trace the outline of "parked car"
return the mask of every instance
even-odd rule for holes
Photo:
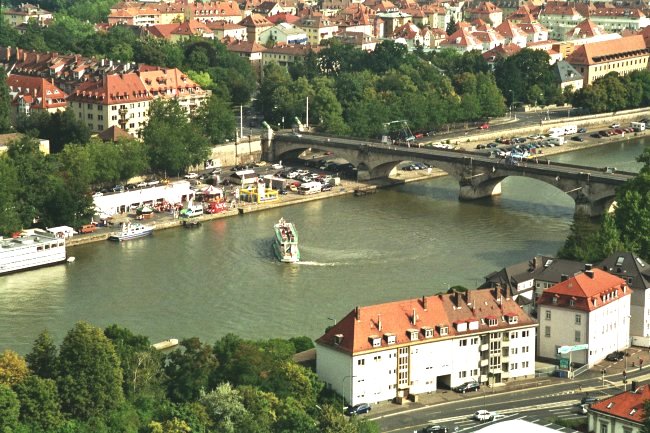
[[[620,124],[618,123],[614,123],[610,125],[610,128],[620,128]]]
[[[184,176],[185,179],[196,179],[200,176],[196,173],[194,172],[190,172],[185,175]]]
[[[437,425],[431,425],[427,426],[419,431],[422,433],[448,433],[448,428],[443,426]]]
[[[489,129],[489,125],[488,123],[484,123],[478,127],[478,129],[485,130]]]
[[[456,392],[463,393],[471,391],[478,391],[480,388],[480,384],[476,381],[471,381],[464,383],[452,389]]]
[[[143,188],[147,186],[147,182],[143,181],[142,181],[136,184],[137,189],[138,188]]]
[[[355,415],[367,413],[371,410],[371,406],[367,403],[361,403],[347,408],[346,413],[348,415]]]
[[[494,419],[496,415],[496,413],[494,412],[483,409],[484,410],[479,410],[474,413],[473,418],[478,421],[484,422],[485,421],[490,421]]]
[[[476,147],[476,149],[485,149],[486,147],[486,145],[482,144],[478,144]]]
[[[101,191],[98,191],[92,194],[93,199],[94,198],[100,197],[104,195],[103,194]]]
[[[587,131],[587,129],[583,127],[580,128],[576,131],[579,133],[586,133]]]
[[[599,401],[598,398],[591,396],[586,396],[581,399],[581,405],[589,405],[595,403]]]
[[[81,226],[78,231],[83,234],[92,233],[96,231],[96,225],[94,224],[87,224]]]
[[[117,185],[116,185],[111,189],[115,192],[121,192],[125,190],[125,189],[124,185],[119,184]]]
[[[605,359],[608,361],[615,362],[619,361],[623,359],[625,355],[625,353],[621,351],[616,351],[607,355]]]
[[[589,135],[593,138],[600,138],[602,137],[601,134],[597,133],[593,133]]]
[[[323,192],[327,191],[331,191],[332,189],[332,185],[328,183],[326,183],[321,187],[321,191]]]
[[[580,136],[573,136],[571,139],[571,140],[579,142],[584,142],[584,138],[583,138]]]

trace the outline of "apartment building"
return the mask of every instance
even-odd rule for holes
[[[538,340],[538,357],[554,360],[558,354],[558,348],[565,346],[580,346],[581,350],[572,352],[572,362],[592,366],[604,359],[609,353],[629,347],[631,291],[625,280],[589,265],[585,265],[585,270],[572,277],[566,277],[559,283],[545,290],[538,299],[538,317],[540,329]]]
[[[317,374],[330,388],[343,396],[350,404],[373,403],[395,399],[404,399],[417,394],[435,392],[439,389],[447,389],[475,380],[483,384],[501,383],[534,375],[536,323],[504,291],[493,289],[479,289],[463,293],[442,294],[355,308],[316,341],[317,361]]]

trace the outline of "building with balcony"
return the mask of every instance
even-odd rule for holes
[[[561,282],[545,290],[538,299],[537,305],[540,330],[538,340],[538,356],[547,359],[555,359],[561,346],[583,346],[587,348],[572,353],[572,362],[592,366],[601,361],[611,352],[625,349],[629,346],[631,291],[625,280],[590,265],[585,265],[585,270],[572,277],[565,276]]]
[[[483,384],[501,383],[534,375],[536,323],[506,293],[496,289],[479,289],[461,293],[442,294],[363,307],[357,307],[316,340],[317,374],[330,388],[343,396],[350,404],[369,403],[406,398],[412,395],[435,392],[440,388],[447,389],[475,380]]]
[[[4,18],[9,25],[16,27],[27,24],[31,21],[37,22],[40,26],[53,19],[53,14],[50,12],[40,8],[38,5],[34,5],[27,3],[23,3],[16,7],[4,9],[2,12]]]

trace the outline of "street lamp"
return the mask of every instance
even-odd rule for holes
[[[343,406],[345,403],[345,379],[350,378],[355,378],[358,376],[354,375],[346,375],[348,376],[344,376],[342,380],[342,390]]]

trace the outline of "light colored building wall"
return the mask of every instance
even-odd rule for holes
[[[588,362],[590,366],[602,360],[611,352],[628,348],[630,344],[629,330],[630,324],[630,296],[624,296],[615,301],[607,304],[593,311],[589,315],[589,357]]]
[[[642,433],[642,427],[637,424],[630,421],[614,417],[606,414],[590,412],[588,422],[588,431],[600,433],[602,432],[613,433]]]
[[[612,60],[614,61],[600,63],[596,65],[591,65],[587,67],[583,65],[573,65],[584,76],[584,86],[594,83],[593,82],[597,79],[606,75],[611,72],[616,72],[620,75],[625,75],[631,72],[635,71],[648,69],[648,55],[644,55],[633,59],[619,60]]]
[[[353,365],[352,367],[353,358],[347,354],[333,349],[327,346],[316,344],[317,351],[316,368],[317,374],[322,381],[325,382],[326,386],[344,397],[346,400],[350,401],[352,387],[350,383],[343,383],[351,380],[353,375]]]
[[[351,391],[352,398],[349,402],[353,405],[360,403],[375,403],[383,401],[387,401],[395,397],[397,380],[397,349],[392,348],[378,352],[374,352],[362,355],[352,357],[352,368],[353,376],[349,385],[353,387]]]

